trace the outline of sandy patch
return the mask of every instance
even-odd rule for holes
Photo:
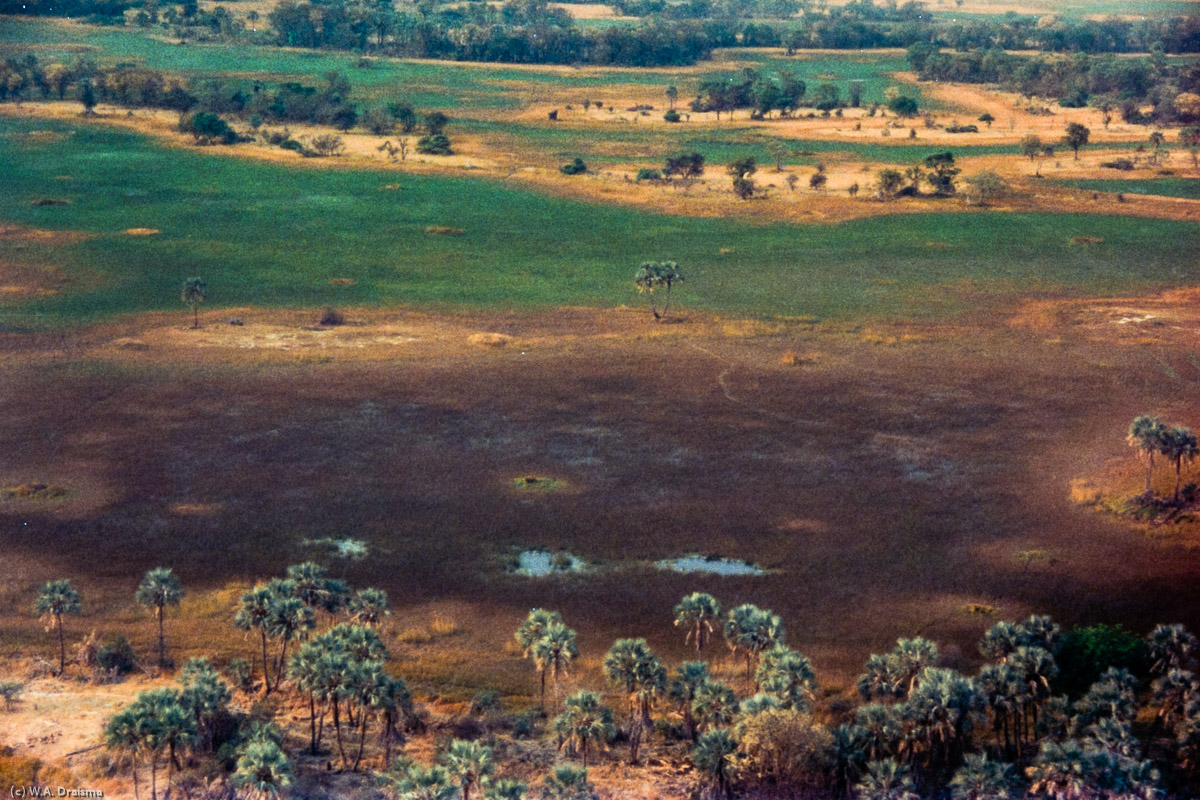
[[[137,227],[126,229],[123,233],[127,235],[144,237],[145,236],[151,236],[159,234],[162,231],[152,228]]]

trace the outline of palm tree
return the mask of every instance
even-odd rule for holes
[[[1025,685],[1022,677],[1011,664],[986,664],[980,671],[975,681],[982,706],[992,713],[994,732],[998,743],[1002,743],[1005,752],[1009,752],[1015,737],[1018,746],[1017,761],[1021,759],[1017,714],[1024,707]]]
[[[856,711],[856,723],[866,734],[865,753],[869,760],[878,760],[897,753],[899,743],[903,735],[900,724],[899,715],[901,706],[889,706],[877,703],[872,703],[858,707]]]
[[[295,639],[303,638],[316,626],[315,613],[300,600],[294,597],[281,597],[274,602],[267,620],[267,630],[270,636],[281,641],[281,649],[276,665],[275,685],[277,689],[284,676],[288,644]]]
[[[154,610],[158,627],[159,667],[167,666],[165,652],[165,641],[163,628],[166,605],[178,606],[184,594],[180,581],[170,568],[158,567],[147,572],[136,593],[136,601],[143,606]]]
[[[679,668],[668,689],[668,697],[680,705],[682,713],[685,734],[694,740],[697,732],[692,710],[697,688],[710,679],[710,672],[707,664],[699,661],[684,662]]]
[[[1034,765],[1027,770],[1030,781],[1030,793],[1043,795],[1059,800],[1080,800],[1091,796],[1089,774],[1091,767],[1088,755],[1078,741],[1070,739],[1061,743],[1050,740],[1043,742]]]
[[[728,800],[732,800],[735,771],[735,758],[739,743],[727,729],[721,728],[706,732],[699,737],[691,754],[692,763],[699,774],[703,785]]]
[[[207,658],[194,658],[184,663],[181,673],[181,681],[180,704],[192,714],[197,732],[197,747],[204,749],[211,748],[214,731],[212,726],[233,695],[228,685],[221,677]]]
[[[1135,418],[1130,426],[1127,438],[1128,444],[1146,454],[1147,462],[1145,487],[1145,497],[1150,498],[1152,490],[1151,483],[1155,454],[1160,452],[1166,427],[1158,418],[1142,415]]]
[[[915,637],[910,639],[899,639],[892,653],[892,667],[891,672],[895,685],[896,694],[901,697],[907,696],[914,688],[921,673],[927,668],[935,666],[941,657],[936,643],[921,637]]]
[[[346,604],[349,588],[344,580],[329,578],[327,569],[313,562],[306,562],[287,567],[287,578],[292,584],[292,593],[307,606],[315,611],[324,610],[332,616]]]
[[[972,713],[980,704],[979,697],[971,680],[952,670],[926,667],[902,709],[903,718],[912,724],[923,742],[930,764],[951,764],[959,755],[970,732]]]
[[[303,644],[299,650],[292,655],[287,668],[288,677],[297,690],[307,693],[309,698],[310,714],[310,754],[317,755],[319,746],[317,727],[316,698],[321,676],[321,657],[326,654],[327,646],[325,641],[311,641]]]
[[[116,751],[129,759],[134,787],[135,799],[139,797],[138,768],[138,758],[143,746],[142,721],[138,712],[131,707],[123,710],[112,716],[107,722],[104,728],[105,746],[110,750]]]
[[[893,676],[893,670],[894,666],[892,656],[883,654],[871,654],[866,662],[864,674],[859,677],[857,683],[859,693],[863,699],[869,701],[875,699],[884,700],[894,698],[896,694],[895,690],[896,682]]]
[[[643,262],[635,276],[635,280],[639,293],[644,293],[650,296],[652,312],[656,320],[665,317],[669,309],[671,289],[674,283],[683,282],[684,276],[679,272],[677,263],[671,260],[661,262]],[[656,307],[654,299],[655,289],[665,285],[667,296],[661,315]]]
[[[348,609],[351,623],[373,627],[382,623],[384,618],[391,615],[391,608],[386,591],[369,587],[358,591],[348,602]]]
[[[687,632],[685,642],[693,641],[698,659],[701,655],[702,650],[714,631],[713,622],[720,618],[721,610],[719,602],[708,593],[695,592],[683,598],[674,608],[674,626],[684,628]]]
[[[730,725],[739,712],[739,703],[734,691],[722,681],[710,678],[701,683],[695,690],[691,711],[697,734],[713,727]]]
[[[1075,704],[1075,715],[1072,721],[1072,731],[1079,732],[1101,719],[1110,718],[1122,721],[1132,721],[1137,711],[1136,699],[1137,681],[1127,670],[1110,667],[1088,690]]]
[[[814,698],[818,689],[816,677],[811,661],[802,654],[783,645],[777,645],[763,652],[755,677],[755,681],[765,693],[778,700],[782,708],[807,712],[810,700]]]
[[[588,779],[588,773],[586,769],[564,764],[556,767],[553,772],[545,777],[542,796],[544,800],[589,800],[594,797],[593,788]]]
[[[1170,727],[1192,698],[1197,696],[1198,687],[1194,673],[1184,670],[1172,669],[1166,674],[1156,679],[1152,685],[1153,700],[1160,706],[1155,723]]]
[[[833,766],[835,773],[835,796],[840,798],[847,796],[850,785],[858,779],[866,765],[868,738],[866,730],[857,725],[842,724],[833,730]]]
[[[723,632],[728,645],[734,653],[741,652],[745,659],[747,685],[751,680],[751,669],[753,660],[766,649],[785,642],[786,636],[781,618],[771,612],[750,604],[744,604],[731,610],[726,619]]]
[[[522,655],[528,659],[531,655],[531,649],[533,645],[541,636],[545,628],[552,623],[563,623],[560,612],[543,609],[533,608],[514,634],[515,638],[522,650]]]
[[[195,746],[198,731],[192,714],[180,703],[179,693],[171,692],[172,696],[158,707],[157,712],[159,723],[161,727],[159,741],[168,749],[168,768],[166,796],[169,800],[174,770],[181,768],[177,755],[178,749]]]
[[[48,581],[39,592],[34,608],[41,618],[47,631],[56,630],[60,646],[60,675],[65,672],[65,646],[63,620],[63,615],[78,615],[82,608],[80,595],[71,585],[68,579]]]
[[[458,793],[458,788],[443,767],[436,765],[427,767],[417,764],[409,764],[400,769],[396,767],[380,775],[380,780],[386,793],[395,800],[453,800]]]
[[[1022,644],[1022,632],[1017,624],[1007,621],[1002,621],[994,624],[986,631],[978,647],[980,654],[996,663],[1003,663],[1009,654]]]
[[[1014,800],[1023,796],[1019,788],[1019,781],[1011,764],[992,761],[985,754],[968,754],[963,763],[950,782],[952,800]]]
[[[271,689],[267,642],[275,606],[283,596],[289,596],[292,591],[280,592],[280,582],[274,581],[268,584],[259,584],[242,595],[239,608],[234,617],[234,625],[244,631],[258,630],[261,641],[263,664],[263,693],[268,695]]]
[[[451,777],[458,781],[462,794],[462,800],[470,800],[470,788],[479,786],[485,777],[491,774],[493,767],[492,750],[478,742],[454,739],[441,755],[440,761]]]
[[[182,302],[187,305],[193,310],[194,318],[193,329],[198,329],[198,305],[206,299],[207,295],[207,288],[205,283],[198,277],[190,277],[186,279],[181,295]]]
[[[403,718],[412,716],[413,708],[411,694],[404,679],[385,676],[377,701],[379,709],[383,716],[382,723],[381,738],[384,749],[383,763],[388,764],[391,759],[391,750],[393,739],[402,736],[397,728],[398,721]]]
[[[555,730],[561,740],[581,753],[583,767],[587,768],[590,745],[594,741],[603,746],[613,739],[616,733],[612,709],[603,704],[599,694],[591,691],[580,691],[566,699],[564,711],[555,721]]]
[[[859,800],[920,800],[918,795],[914,790],[914,783],[908,768],[891,759],[872,761],[867,765],[867,772],[863,776],[856,788],[856,793]]]
[[[1057,653],[1061,646],[1061,627],[1046,615],[1033,615],[1017,625],[1021,644],[1039,647],[1052,654]]]
[[[1152,661],[1151,672],[1157,674],[1164,674],[1175,669],[1186,669],[1194,663],[1196,654],[1200,649],[1200,641],[1182,624],[1159,624],[1147,637],[1147,644]]]
[[[1175,426],[1169,429],[1163,434],[1160,452],[1175,465],[1176,480],[1173,497],[1177,503],[1179,499],[1182,477],[1182,466],[1184,461],[1192,462],[1200,452],[1196,436],[1193,431],[1187,428]]]
[[[266,800],[281,796],[293,782],[292,771],[286,756],[276,743],[268,739],[259,739],[248,743],[238,758],[236,770],[232,777],[233,784],[246,792],[246,796],[252,800]]]
[[[655,699],[663,694],[666,688],[666,670],[661,660],[653,653],[644,639],[621,639],[614,643],[606,655],[603,664],[604,673],[609,682],[619,687],[627,694],[630,704],[630,740],[631,748],[630,763],[636,765],[642,734],[651,724],[651,710]]]
[[[524,800],[528,791],[528,786],[522,781],[516,779],[507,778],[489,783],[485,793],[486,800]]]
[[[551,675],[557,692],[558,677],[560,673],[568,672],[571,663],[578,655],[576,632],[559,622],[551,622],[531,646],[531,657],[540,675],[542,708],[545,709],[545,693],[547,672]]]

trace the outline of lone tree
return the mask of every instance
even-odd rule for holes
[[[962,171],[955,165],[953,155],[949,152],[931,154],[925,158],[924,165],[930,172],[924,177],[934,190],[936,196],[945,196],[952,195],[956,192],[955,178]]]
[[[1134,419],[1129,429],[1127,440],[1130,446],[1134,447],[1146,454],[1147,460],[1145,491],[1145,496],[1149,498],[1152,491],[1151,483],[1155,454],[1160,452],[1166,428],[1158,418],[1143,415]]]
[[[178,606],[184,594],[180,581],[170,568],[158,567],[147,572],[136,593],[136,601],[143,606],[154,610],[158,627],[158,647],[159,653],[158,662],[160,666],[166,666],[165,642],[163,626],[166,605]]]
[[[684,280],[684,276],[679,272],[676,262],[672,261],[644,262],[634,277],[640,293],[650,294],[651,309],[655,319],[660,320],[666,316],[669,308],[671,291],[673,284]],[[657,308],[654,299],[655,289],[661,286],[666,286],[666,300],[661,315]]]
[[[1087,144],[1090,136],[1090,129],[1083,125],[1078,123],[1069,123],[1066,128],[1066,133],[1064,139],[1064,143],[1073,150],[1075,160],[1078,160],[1078,152],[1081,147]]]
[[[192,309],[194,316],[193,329],[199,329],[198,318],[198,306],[207,298],[207,288],[205,282],[198,277],[190,277],[185,282],[181,295],[181,301]]]
[[[685,643],[692,642],[695,646],[697,658],[700,657],[703,647],[710,639],[714,631],[713,623],[720,620],[721,610],[719,602],[709,593],[695,592],[683,598],[674,608],[674,625],[686,630]]]
[[[47,582],[41,589],[35,603],[35,611],[41,616],[47,631],[56,629],[60,646],[60,676],[65,670],[65,647],[63,627],[63,615],[78,615],[81,610],[81,599],[79,594],[71,585],[68,579]]]

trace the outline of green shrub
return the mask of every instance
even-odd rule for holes
[[[560,171],[565,175],[577,175],[587,172],[587,166],[581,158],[577,157],[570,163],[560,166]]]
[[[636,180],[640,182],[645,180],[656,181],[661,181],[663,177],[660,170],[651,168],[640,168],[637,173]]]
[[[445,134],[437,133],[420,137],[417,142],[416,149],[418,153],[432,155],[449,155],[453,153],[450,140]]]
[[[681,116],[678,111],[671,109],[666,112],[663,117],[664,120],[669,123],[677,123],[681,121]]]
[[[125,636],[119,634],[115,639],[101,647],[96,653],[96,662],[99,668],[108,671],[114,671],[122,675],[130,672],[136,667],[136,655],[131,645]]]
[[[1110,667],[1124,668],[1140,678],[1148,671],[1149,657],[1145,641],[1120,625],[1097,624],[1089,627],[1075,627],[1064,635],[1061,650],[1056,656],[1060,671],[1054,683],[1055,691],[1073,698],[1081,695]]]

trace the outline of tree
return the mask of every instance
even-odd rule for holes
[[[857,797],[861,800],[919,800],[919,796],[914,790],[914,783],[908,768],[891,759],[872,761],[867,765],[867,771],[857,786]]]
[[[593,788],[588,779],[588,774],[586,768],[577,768],[571,765],[559,765],[549,774],[545,776],[543,784],[543,800],[591,800],[594,796]]]
[[[254,800],[267,800],[281,796],[293,782],[292,771],[286,756],[277,743],[268,739],[251,740],[244,748],[239,756],[232,779],[233,784],[246,792],[246,796]]]
[[[782,172],[782,160],[790,153],[790,149],[785,142],[775,139],[773,139],[767,143],[766,148],[771,157],[775,162],[777,173]]]
[[[1150,657],[1152,661],[1151,672],[1164,675],[1172,670],[1184,670],[1194,664],[1196,655],[1200,648],[1200,640],[1181,624],[1160,624],[1146,637]]]
[[[129,759],[134,788],[135,798],[139,798],[138,769],[138,758],[144,748],[144,721],[135,709],[129,707],[113,715],[106,723],[104,729],[105,748],[115,751]]]
[[[276,604],[282,600],[291,597],[294,591],[294,583],[276,580],[266,584],[259,584],[243,594],[240,600],[240,605],[234,617],[235,627],[248,632],[256,629],[260,634],[263,664],[263,692],[268,695],[271,691],[270,668],[270,659],[268,655],[267,643],[272,627],[272,620]]]
[[[899,95],[888,101],[888,109],[900,117],[909,118],[917,116],[919,109],[919,105],[916,99],[903,95]]]
[[[664,693],[666,688],[666,670],[662,662],[651,650],[645,639],[619,639],[610,648],[603,662],[603,671],[608,681],[625,692],[629,699],[630,727],[629,734],[631,747],[630,764],[637,764],[640,744],[644,731],[649,729],[651,724],[651,712],[654,701]]]
[[[554,727],[561,741],[568,744],[581,753],[583,766],[587,768],[590,745],[594,742],[602,746],[612,740],[616,733],[612,709],[603,704],[599,693],[588,691],[580,691],[567,698],[563,713],[555,720]]]
[[[747,155],[738,158],[731,162],[727,166],[727,173],[735,179],[740,178],[748,178],[756,173],[757,169],[756,159],[753,156]]]
[[[91,80],[85,78],[80,81],[78,92],[79,92],[79,99],[84,108],[83,116],[94,116],[94,109],[96,105],[96,98],[94,89]]]
[[[700,736],[691,752],[691,760],[705,787],[728,800],[732,800],[738,742],[727,729],[715,729]]]
[[[326,568],[314,562],[305,562],[287,567],[286,578],[290,582],[292,595],[315,612],[323,610],[332,616],[346,605],[349,588],[345,581],[329,577]],[[363,598],[377,598],[375,594],[370,594]],[[377,593],[380,590],[362,590]],[[382,599],[386,603],[386,593]]]
[[[569,671],[570,664],[578,655],[576,632],[560,622],[551,622],[541,633],[530,649],[532,659],[540,674],[541,682],[541,705],[545,709],[545,690],[547,673],[553,680],[557,690],[558,674]]]
[[[225,144],[234,144],[237,140],[237,135],[225,120],[213,113],[204,111],[184,116],[180,122],[180,131],[192,135],[197,144],[208,145],[218,141]]]
[[[1075,160],[1078,160],[1078,152],[1081,147],[1087,144],[1090,136],[1090,129],[1081,124],[1072,122],[1067,125],[1063,142],[1073,150]]]
[[[705,160],[703,155],[698,152],[682,152],[671,155],[666,158],[663,173],[668,179],[675,175],[680,176],[685,182],[703,176]]]
[[[732,189],[735,195],[742,200],[749,200],[753,198],[757,188],[756,182],[752,178],[742,177],[736,177],[732,179]]]
[[[159,666],[166,666],[164,627],[165,606],[178,606],[184,594],[180,581],[170,568],[158,567],[147,572],[136,593],[136,599],[139,604],[154,611],[158,628]]]
[[[1183,146],[1187,148],[1193,162],[1193,167],[1200,170],[1200,126],[1193,125],[1181,129],[1179,136],[1179,141]]]
[[[48,581],[41,589],[35,602],[34,609],[40,616],[47,631],[56,630],[60,646],[60,675],[65,672],[65,646],[63,620],[63,615],[79,615],[82,607],[80,594],[72,587],[68,579]]]
[[[703,648],[708,642],[713,632],[713,622],[720,618],[721,610],[719,602],[710,594],[695,591],[681,600],[674,608],[674,626],[683,628],[687,631],[685,642],[693,642],[698,659],[701,655]]]
[[[442,113],[437,111],[426,114],[424,117],[424,125],[427,132],[430,136],[436,136],[442,134],[446,125],[449,121],[449,117]]]
[[[216,723],[219,718],[225,711],[232,694],[228,685],[219,675],[207,658],[193,658],[184,663],[181,673],[180,705],[190,712],[195,722],[197,747],[201,749],[211,749]]]
[[[1152,491],[1151,482],[1155,455],[1161,451],[1167,428],[1158,418],[1145,415],[1140,415],[1134,419],[1130,426],[1127,438],[1128,444],[1146,454],[1147,462],[1145,486],[1145,497],[1150,498]]]
[[[478,742],[454,739],[442,753],[439,760],[450,776],[458,781],[461,791],[462,800],[470,800],[470,792],[473,787],[478,787],[481,783],[493,770],[492,750]]]
[[[903,175],[895,169],[888,168],[879,171],[877,174],[877,188],[879,197],[884,200],[890,200],[894,198],[903,181]]]
[[[546,627],[553,623],[563,623],[560,612],[545,609],[533,608],[514,634],[515,639],[522,649],[523,656],[530,657],[532,653],[532,646],[541,636]]]
[[[382,624],[384,618],[391,615],[391,609],[387,594],[384,590],[368,587],[358,591],[347,603],[351,623],[372,627]]]
[[[1008,188],[1005,182],[996,172],[989,170],[984,170],[966,179],[966,183],[969,185],[968,200],[984,207],[991,200],[1002,194]]]
[[[1011,764],[993,761],[984,754],[969,754],[950,782],[952,800],[1015,800],[1022,796],[1019,786],[1019,781]]]
[[[709,678],[694,689],[691,710],[691,715],[697,732],[732,723],[739,711],[739,704],[736,696],[732,689],[722,681]]]
[[[395,765],[387,772],[380,775],[380,781],[388,795],[395,800],[453,800],[458,794],[458,788],[444,767],[437,765],[426,767],[419,764]]]
[[[784,643],[786,637],[781,618],[771,612],[750,604],[743,604],[731,610],[728,614],[723,630],[727,644],[734,653],[742,653],[745,660],[747,684],[751,678],[752,661],[758,657],[760,653],[775,645]]]
[[[694,740],[696,736],[696,728],[693,712],[697,689],[711,679],[708,665],[700,660],[682,663],[670,683],[668,690],[668,697],[679,705],[682,711],[685,734]]]
[[[979,122],[984,122],[989,129],[995,120],[995,117],[988,112],[985,112],[977,118]]]
[[[207,299],[207,288],[205,283],[198,277],[191,277],[186,280],[181,293],[181,299],[184,304],[190,307],[194,315],[193,329],[199,329],[198,318],[198,305]]]
[[[936,196],[946,196],[954,194],[956,189],[954,183],[956,176],[962,171],[955,166],[953,154],[949,152],[928,155],[924,161],[925,167],[930,171],[926,176],[926,180],[934,190]]]
[[[668,101],[670,110],[674,110],[678,97],[678,88],[674,85],[667,86],[667,88],[665,93]]]
[[[1043,148],[1043,143],[1039,136],[1035,134],[1029,134],[1021,138],[1019,145],[1022,154],[1028,157],[1031,162],[1040,154]]]
[[[810,700],[815,698],[818,686],[812,663],[806,656],[781,644],[763,652],[755,676],[755,682],[763,692],[775,698],[779,703],[781,708],[807,712]]]
[[[672,261],[652,262],[648,261],[642,263],[635,275],[635,283],[638,287],[638,292],[650,295],[652,313],[656,321],[665,318],[669,310],[671,291],[674,284],[684,281],[684,277],[678,269],[676,262]],[[656,289],[665,286],[666,290],[666,300],[661,315],[655,305],[654,294]]]
[[[1193,431],[1184,427],[1176,426],[1168,429],[1163,433],[1160,452],[1174,465],[1176,477],[1173,498],[1178,503],[1182,479],[1182,466],[1185,461],[1192,462],[1200,452],[1196,436]]]

